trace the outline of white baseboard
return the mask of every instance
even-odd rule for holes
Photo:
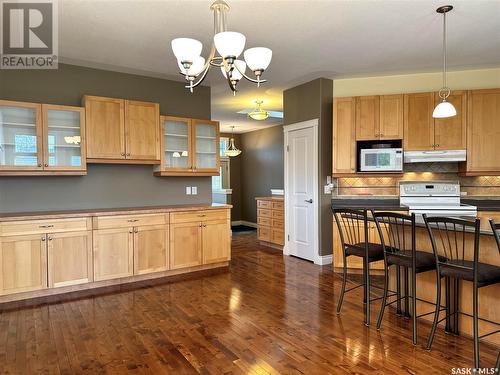
[[[333,255],[331,254],[327,255],[322,256],[318,255],[315,260],[314,263],[318,265],[328,265],[333,263]]]
[[[243,225],[248,226],[253,228],[257,228],[257,224],[255,223],[250,222],[242,220],[238,220],[240,221],[232,221],[231,224],[232,226]]]

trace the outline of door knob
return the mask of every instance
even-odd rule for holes
[[[304,201],[308,203],[313,203],[313,200],[311,199],[307,200]]]

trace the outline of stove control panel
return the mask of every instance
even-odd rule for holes
[[[458,183],[450,182],[400,182],[400,197],[409,196],[456,196],[460,197],[460,187]]]

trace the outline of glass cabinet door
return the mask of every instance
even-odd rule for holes
[[[44,127],[44,139],[45,143],[44,152],[44,169],[55,170],[82,170],[86,169],[84,137],[84,109],[79,107],[74,107],[50,105],[43,105]]]
[[[42,168],[41,122],[40,111],[40,105],[38,104],[13,102],[0,100],[0,169],[9,170],[34,170]]]
[[[211,121],[193,120],[193,133],[194,154],[195,158],[194,163],[194,169],[199,170],[219,172],[219,126],[217,122]]]
[[[162,153],[162,169],[170,171],[179,170],[189,170],[192,168],[190,139],[191,135],[190,126],[190,120],[181,118],[162,116]]]

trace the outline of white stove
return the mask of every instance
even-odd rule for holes
[[[418,221],[421,221],[421,215],[425,213],[429,216],[464,217],[476,217],[477,213],[477,207],[460,203],[460,186],[458,182],[439,181],[435,182],[400,182],[400,204],[409,208],[409,213],[416,213]]]

